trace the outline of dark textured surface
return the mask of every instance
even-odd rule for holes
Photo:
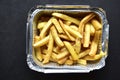
[[[71,79],[76,80],[120,80],[119,73],[120,75],[120,69],[119,71],[120,65],[120,55],[119,51],[120,47],[119,46],[120,42],[120,38],[119,34],[120,30],[120,18],[120,8],[119,10],[120,5],[120,1],[118,0],[0,0],[0,80],[73,80]],[[107,59],[106,60],[106,66],[100,70],[94,71],[89,73],[81,74],[72,74],[74,73],[68,74],[45,74],[36,72],[29,69],[26,63],[25,44],[25,38],[26,24],[27,14],[30,8],[38,4],[89,4],[87,5],[102,7],[107,12],[107,16],[110,26],[110,34],[109,51],[109,55]]]

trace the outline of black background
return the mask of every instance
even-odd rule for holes
[[[71,79],[78,80],[120,80],[120,50],[119,46],[120,42],[120,35],[119,37],[120,31],[120,8],[119,10],[120,5],[120,1],[118,0],[0,0],[0,80],[61,80],[73,80]],[[93,6],[101,7],[105,10],[106,10],[108,20],[110,25],[110,31],[109,50],[109,55],[107,59],[106,60],[106,66],[103,68],[99,70],[93,71],[89,73],[85,73],[83,74],[79,73],[63,74],[45,74],[36,72],[29,69],[26,62],[25,43],[26,28],[27,14],[31,7],[32,7],[39,4],[83,4],[81,5],[85,4]]]

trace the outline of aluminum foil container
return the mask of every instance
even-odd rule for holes
[[[31,9],[28,14],[27,24],[26,35],[26,49],[27,59],[27,63],[30,69],[40,72],[47,73],[87,73],[91,71],[96,69],[100,69],[105,66],[105,60],[108,54],[107,53],[108,51],[108,47],[109,31],[109,25],[107,20],[106,17],[105,11],[101,8],[95,7],[91,7],[87,5],[48,5],[42,6],[44,5],[39,5],[37,6],[36,6],[32,8]],[[103,25],[102,32],[101,41],[102,47],[102,51],[107,54],[106,56],[102,57],[97,63],[89,64],[85,65],[87,66],[79,65],[72,65],[74,66],[63,65],[61,66],[51,62],[51,63],[44,65],[39,61],[35,58],[35,54],[33,46],[32,48],[33,37],[35,34],[37,30],[36,29],[37,22],[36,21],[38,20],[39,16],[43,15],[44,14],[49,14],[53,12],[60,12],[70,14],[68,13],[75,15],[79,14],[80,13],[86,13],[93,12],[99,16]]]

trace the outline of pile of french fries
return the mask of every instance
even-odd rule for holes
[[[96,18],[96,14],[92,13],[90,13],[85,16],[80,20],[76,18],[69,16],[65,14],[55,12],[51,14],[51,17],[47,18],[43,17],[38,21],[37,28],[38,34],[35,35],[33,41],[33,46],[35,50],[35,52],[36,58],[44,64],[46,64],[50,62],[54,62],[60,64],[72,65],[76,64],[87,65],[88,62],[91,61],[95,61],[100,59],[104,56],[104,52],[103,52],[100,50],[98,54],[100,39],[102,32],[102,24]]]

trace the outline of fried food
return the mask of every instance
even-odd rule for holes
[[[62,28],[66,34],[69,38],[70,40],[74,41],[75,40],[74,37],[71,36],[66,29],[62,21],[59,19],[59,22]]]
[[[50,17],[45,18],[47,17],[42,16],[38,22],[36,26],[37,29],[33,36],[33,47],[35,51],[35,53],[36,59],[42,63],[43,63],[43,65],[51,63],[51,62],[56,63],[62,65],[69,65],[69,66],[77,64],[86,66],[90,61],[96,61],[100,59],[104,56],[106,55],[102,50],[100,46],[101,46],[101,39],[100,39],[102,31],[102,23],[100,23],[98,19],[95,16],[97,15],[93,13],[89,13],[77,18],[61,13],[54,12],[50,14]],[[34,27],[35,29],[35,26]]]
[[[80,21],[79,25],[79,29],[78,29],[81,34],[83,35],[84,29],[85,24],[89,22],[87,21],[89,21],[94,17],[95,17],[94,13],[90,13],[90,14],[86,16]]]
[[[45,64],[49,62],[52,52],[54,43],[53,37],[50,31],[49,35],[49,39],[48,46],[47,53],[43,62],[43,64]]]
[[[64,33],[64,32],[59,23],[57,19],[55,17],[54,19],[53,17],[52,22],[55,26],[59,34],[60,33]]]
[[[33,44],[33,48],[34,47],[37,48],[35,47],[40,47],[48,43],[49,39],[49,36],[46,37],[40,40]]]
[[[95,56],[95,55],[97,52],[98,48],[98,44],[100,40],[101,31],[96,31],[95,34],[94,38],[91,44],[90,49],[89,55],[91,56]]]
[[[67,48],[73,59],[74,60],[78,60],[78,56],[73,47],[69,42],[65,41],[64,40],[64,44],[66,48]]]
[[[90,30],[91,26],[88,22],[85,26],[84,38],[83,36],[84,40],[83,38],[83,46],[85,47],[89,47],[90,39]]]
[[[91,22],[95,29],[98,30],[102,29],[102,25],[98,20],[94,19],[92,20],[91,21]]]
[[[80,21],[77,19],[64,14],[60,13],[52,13],[52,16],[54,16],[62,19],[65,20],[69,21],[76,24],[77,25],[79,25]]]
[[[63,42],[62,41],[59,37],[57,32],[54,26],[52,26],[50,30],[51,30],[52,35],[57,45],[60,47],[64,46]]]

